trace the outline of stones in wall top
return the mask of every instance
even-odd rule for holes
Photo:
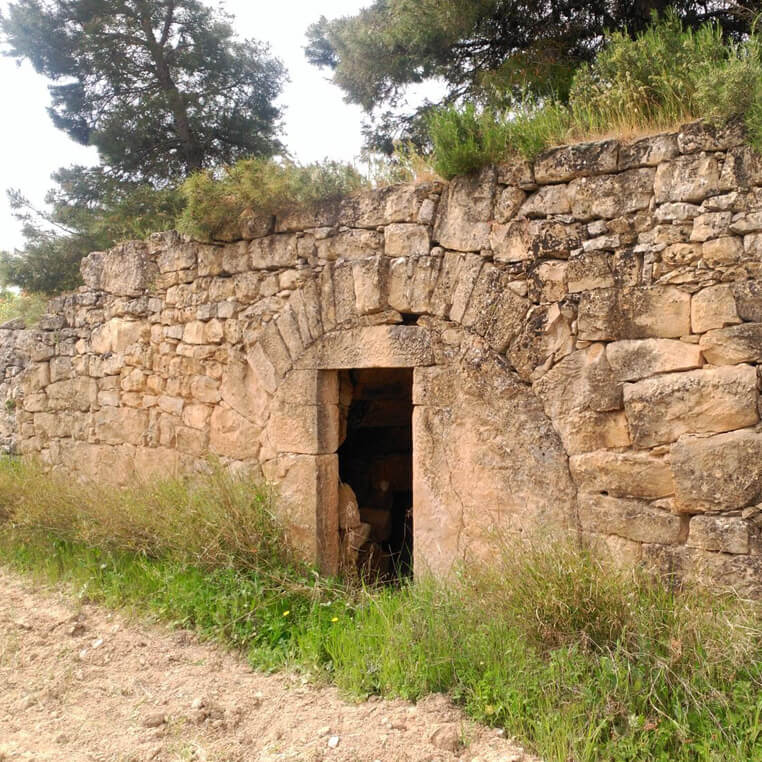
[[[374,345],[415,365],[475,365],[491,354],[535,397],[563,445],[577,492],[576,507],[580,530],[630,559],[648,557],[672,566],[708,563],[721,578],[751,578],[761,557],[756,520],[762,500],[757,366],[762,356],[762,163],[735,126],[720,130],[696,123],[675,132],[624,143],[612,140],[550,149],[532,164],[519,160],[445,183],[399,185],[261,220],[250,212],[237,221],[227,243],[201,244],[168,232],[91,255],[83,263],[84,288],[53,301],[39,331],[23,333],[24,360],[12,360],[15,336],[3,344],[6,383],[23,367],[23,400],[15,409],[18,448],[80,474],[110,469],[118,481],[136,470],[191,468],[209,453],[283,478],[312,469],[303,458],[327,456],[334,444],[314,435],[322,414],[294,380],[312,368],[357,361],[351,347],[376,326]],[[304,413],[295,426],[281,408],[295,405]],[[399,340],[409,327],[418,344]]]

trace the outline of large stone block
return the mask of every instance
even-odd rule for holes
[[[642,340],[621,340],[608,344],[606,350],[607,358],[617,380],[622,381],[636,381],[657,374],[700,368],[702,364],[702,353],[700,348],[694,344],[668,339],[644,339]]]
[[[580,300],[578,322],[580,339],[591,341],[646,338],[676,338],[690,333],[691,321],[691,295],[673,286],[648,286],[622,289],[608,288],[583,293]]]
[[[327,334],[306,351],[296,364],[296,368],[309,369],[343,369],[385,367],[411,367],[433,364],[433,355],[428,330],[418,326],[392,325],[381,325],[362,328],[358,328]]]
[[[570,457],[569,463],[572,477],[581,491],[621,497],[629,497],[647,499],[656,499],[673,495],[674,489],[669,462],[664,458],[641,452],[617,452],[606,450],[600,450]]]
[[[139,296],[150,288],[159,274],[156,259],[150,252],[147,243],[131,241],[118,245],[106,252],[93,252],[81,262],[81,270],[84,282],[91,289],[104,291],[117,296]]]
[[[215,408],[210,420],[210,437],[209,448],[212,453],[237,460],[256,460],[259,453],[260,445],[261,428],[255,425],[232,409],[220,406]]]
[[[545,258],[567,259],[571,252],[581,247],[583,238],[583,227],[576,223],[568,223],[552,220],[540,220],[516,219],[504,225],[494,224],[491,231],[489,244],[493,251],[495,261],[508,263]]]
[[[642,448],[672,442],[687,433],[717,433],[754,425],[758,422],[756,380],[756,371],[752,366],[742,365],[699,370],[661,375],[624,386],[624,405],[634,446]]]
[[[679,510],[691,513],[737,510],[756,503],[762,499],[762,434],[749,430],[739,430],[707,437],[695,436],[683,436],[672,446],[671,457],[675,486],[676,504]]]
[[[534,173],[536,182],[541,184],[550,183],[566,182],[577,177],[615,172],[617,168],[619,142],[610,140],[601,142],[576,144],[551,149],[538,157],[534,165]]]
[[[147,322],[130,320],[116,317],[104,323],[93,330],[90,341],[93,352],[99,354],[114,353],[121,354],[138,342],[146,340],[151,332]]]
[[[267,435],[271,446],[277,453],[320,454],[329,454],[335,452],[339,445],[339,409],[337,404],[327,405],[301,405],[285,400],[277,406],[271,414],[267,426]]]
[[[652,198],[655,170],[651,168],[630,170],[616,175],[578,178],[569,184],[569,194],[571,198],[571,212],[576,219],[589,220],[597,218],[611,219],[648,208]]]
[[[702,333],[709,330],[721,328],[741,322],[737,309],[733,291],[729,284],[721,284],[705,288],[693,295],[691,302],[691,325],[693,333]],[[762,310],[759,315],[762,317]]]
[[[490,221],[493,215],[496,189],[496,178],[494,168],[487,168],[476,176],[460,177],[452,180],[440,204],[434,228],[433,239],[445,248],[460,251],[478,251],[489,247]]]
[[[702,336],[699,347],[707,361],[715,365],[726,365],[762,361],[762,323],[745,323],[740,325],[709,331]]]
[[[656,203],[663,203],[671,201],[700,202],[710,196],[718,194],[723,188],[720,182],[720,164],[712,154],[693,154],[679,157],[671,161],[660,164],[657,169],[654,184]]]
[[[703,516],[696,516],[691,519],[686,543],[687,547],[694,547],[709,551],[733,554],[748,554],[750,547],[750,527],[747,521],[739,517]]]
[[[676,544],[682,541],[685,533],[684,523],[679,516],[654,507],[643,501],[598,495],[581,494],[579,498],[579,520],[583,531],[614,535],[638,542],[666,544]]]
[[[430,247],[430,239],[428,227],[422,225],[407,223],[396,223],[384,227],[384,254],[389,257],[406,257],[428,255]]]

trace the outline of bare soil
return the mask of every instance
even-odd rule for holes
[[[35,586],[28,580],[0,568],[0,761],[130,762],[183,760],[243,762],[289,760],[345,762],[402,761],[530,762],[535,759],[496,732],[470,722],[442,695],[431,696],[415,705],[400,701],[371,700],[350,704],[333,688],[310,685],[296,673],[269,675],[255,672],[237,655],[198,640],[191,632],[174,630],[78,601],[68,590]]]

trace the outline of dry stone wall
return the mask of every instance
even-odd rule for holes
[[[282,509],[300,546],[328,570],[335,569],[355,536],[368,536],[339,482],[338,450],[345,434],[339,372],[359,368],[413,368],[413,516],[415,567],[444,574],[456,560],[491,554],[503,535],[570,528],[623,562],[648,561],[673,572],[703,573],[752,594],[762,594],[762,450],[758,365],[762,359],[762,162],[735,128],[716,130],[696,124],[627,144],[613,140],[555,148],[533,162],[504,164],[446,184],[402,185],[265,219],[245,214],[229,243],[201,244],[168,232],[89,256],[83,264],[84,288],[54,300],[38,332],[4,331],[4,389],[19,401],[5,407],[15,426],[3,432],[4,441],[78,476],[114,480],[200,468],[211,453],[234,467],[255,469],[280,488]]]

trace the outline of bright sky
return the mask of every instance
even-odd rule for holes
[[[229,0],[223,6],[236,17],[236,29],[240,36],[269,42],[273,53],[287,65],[291,81],[286,87],[280,102],[285,108],[285,143],[295,158],[304,161],[326,158],[352,160],[361,151],[361,109],[343,103],[341,91],[326,80],[327,74],[308,64],[303,53],[306,28],[322,14],[330,18],[354,14],[371,0],[278,0],[273,3],[248,0]],[[13,59],[0,56],[0,102],[5,103],[5,114],[0,123],[0,251],[22,244],[18,223],[12,218],[4,190],[10,187],[21,189],[34,203],[41,204],[46,191],[51,185],[50,174],[59,167],[76,163],[97,163],[95,151],[79,146],[53,127],[45,110],[49,102],[46,82],[26,63],[18,67]],[[0,8],[7,8],[8,0],[0,0]],[[209,3],[218,7],[223,5],[216,1]]]

